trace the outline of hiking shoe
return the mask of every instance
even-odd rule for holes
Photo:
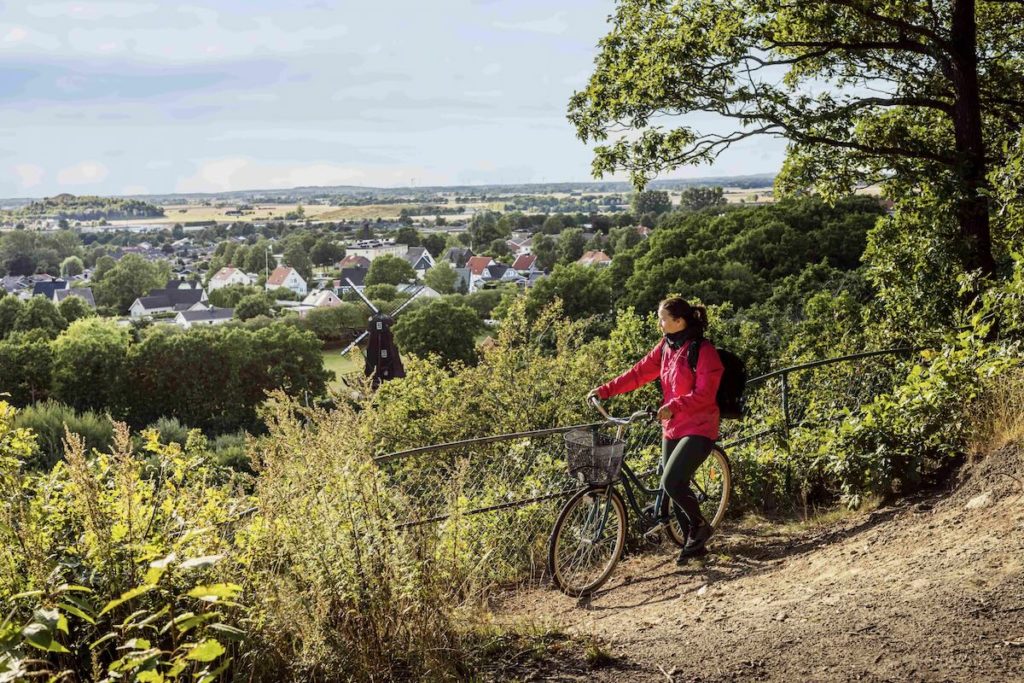
[[[691,557],[706,554],[706,543],[713,533],[713,528],[706,521],[698,526],[692,527],[686,543],[680,553],[680,557]]]
[[[683,548],[679,553],[676,560],[676,564],[679,566],[683,566],[687,564],[690,559],[702,557],[708,554],[707,547],[702,545],[698,548],[690,550]]]

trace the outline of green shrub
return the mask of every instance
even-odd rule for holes
[[[146,429],[156,431],[162,444],[168,445],[172,443],[183,445],[187,442],[189,430],[187,426],[182,424],[177,418],[169,418],[163,417],[151,424]]]
[[[15,427],[30,429],[35,436],[38,449],[37,456],[29,462],[30,467],[43,471],[48,471],[61,459],[64,451],[63,444],[67,431],[81,436],[87,449],[107,450],[111,446],[113,437],[113,425],[109,417],[89,411],[78,413],[71,407],[54,401],[44,401],[27,407],[18,413],[14,421]]]

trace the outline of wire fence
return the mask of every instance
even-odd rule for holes
[[[403,521],[398,527],[426,532],[439,542],[457,545],[450,551],[481,559],[490,578],[501,580],[543,577],[548,533],[564,500],[581,488],[581,483],[569,477],[565,462],[565,433],[579,428],[614,429],[613,424],[593,423],[526,432],[496,435],[386,454],[374,458],[403,502]],[[725,422],[721,441],[730,452],[735,468],[772,466],[756,462],[756,444],[763,439],[788,439],[794,430],[838,420],[892,385],[904,357],[914,349],[897,349],[841,357],[795,366],[749,380],[747,418]],[[638,423],[625,430],[627,462],[651,484],[656,482],[656,467],[661,455],[661,426],[655,422]],[[801,468],[798,458],[786,462],[786,467]],[[794,472],[782,472],[782,476],[799,476]]]

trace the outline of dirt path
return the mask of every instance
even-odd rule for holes
[[[785,534],[772,527],[726,528],[713,539],[713,552],[703,564],[678,568],[669,549],[644,554],[621,562],[608,586],[583,604],[548,588],[519,593],[507,601],[500,612],[515,621],[550,625],[580,636],[597,636],[616,661],[610,666],[587,672],[523,671],[511,676],[550,680],[723,681],[731,680],[842,681],[1024,681],[1024,450],[1012,446],[965,470],[949,491],[907,501],[816,529]]]

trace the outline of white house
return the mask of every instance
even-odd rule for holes
[[[205,290],[201,289],[181,289],[172,287],[167,289],[150,291],[148,296],[136,298],[129,310],[132,318],[144,318],[160,313],[167,313],[194,310],[205,310],[207,298]]]
[[[265,287],[267,291],[283,287],[291,290],[297,294],[303,296],[307,295],[307,283],[294,269],[286,266],[278,266],[270,275],[266,282]]]
[[[242,285],[249,286],[253,284],[253,281],[248,274],[237,268],[231,267],[224,267],[211,277],[208,284],[208,290],[213,291],[231,285]]]
[[[532,254],[522,254],[516,258],[511,267],[514,270],[524,277],[530,277],[531,273],[542,272],[537,266],[537,256]]]
[[[403,244],[397,244],[390,240],[372,240],[368,241],[363,241],[352,244],[346,247],[346,256],[361,256],[371,261],[380,256],[385,255],[389,255],[401,258],[407,253],[408,246]]]
[[[301,303],[305,306],[311,306],[315,308],[320,308],[333,307],[343,304],[342,300],[332,291],[325,289],[310,293]]]
[[[416,272],[418,277],[422,278],[428,270],[436,265],[434,258],[425,247],[409,247],[404,257],[410,264]]]
[[[225,324],[233,319],[233,309],[227,308],[206,307],[196,310],[180,311],[174,319],[175,324],[185,329],[189,329],[196,326],[208,326]]]
[[[469,272],[469,292],[473,292],[477,291],[485,279],[488,279],[489,274],[486,269],[497,263],[491,257],[485,256],[473,256],[468,259],[466,266]]]

